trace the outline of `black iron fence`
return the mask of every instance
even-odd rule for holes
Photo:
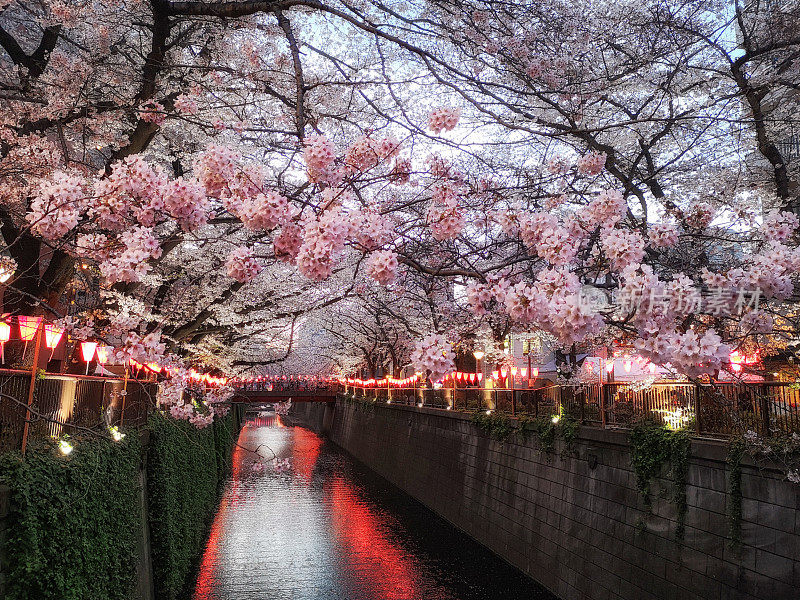
[[[73,434],[88,429],[98,429],[113,425],[139,426],[144,424],[149,413],[155,405],[156,383],[132,379],[52,374],[33,377],[30,371],[12,370],[0,370],[0,452],[23,447],[30,436],[48,436],[57,438],[65,434]]]
[[[389,403],[422,406],[467,412],[486,410],[516,415],[541,416],[568,414],[586,424],[604,427],[625,427],[646,416],[657,417],[672,428],[690,428],[699,434],[727,436],[752,430],[762,435],[800,433],[800,385],[782,382],[694,384],[690,382],[641,384],[625,382],[587,385],[553,385],[527,389],[496,389],[472,387],[461,388],[445,387],[435,389],[416,387],[359,387],[345,384],[344,391],[361,397]]]

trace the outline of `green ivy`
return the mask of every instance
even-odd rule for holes
[[[645,420],[635,424],[630,433],[631,455],[632,463],[636,476],[637,488],[643,497],[647,508],[651,509],[651,481],[662,473],[664,467],[668,462],[673,486],[672,501],[676,506],[678,523],[675,534],[677,539],[682,539],[685,531],[685,518],[687,510],[686,487],[690,442],[687,430],[673,431],[652,420]]]
[[[500,414],[481,412],[477,412],[473,414],[472,421],[477,427],[498,441],[504,441],[510,437],[515,431],[515,426],[511,420],[504,415]]]
[[[546,452],[553,452],[555,448],[555,439],[560,435],[565,442],[565,451],[571,451],[579,431],[579,425],[576,420],[568,416],[562,416],[557,423],[553,422],[552,417],[544,417],[530,418],[524,415],[514,419],[503,414],[493,413],[487,414],[484,410],[473,413],[472,421],[477,427],[498,441],[505,441],[513,435],[518,435],[527,440],[531,434],[535,435],[542,450]]]
[[[729,507],[728,512],[730,544],[735,547],[741,544],[742,495],[741,485],[742,477],[742,469],[741,462],[745,452],[746,445],[743,439],[733,439],[730,444],[727,458],[727,462],[730,473],[728,485],[729,501]]]
[[[138,477],[142,453],[138,437],[129,431],[124,440],[118,443],[105,439],[71,438],[75,450],[68,456],[62,456],[53,441],[34,442],[30,445],[24,460],[19,453],[8,453],[0,456],[0,480],[11,489],[8,535],[5,552],[8,563],[5,597],[10,600],[35,600],[124,599],[132,596],[136,581],[137,539],[141,531],[141,510]]]
[[[147,462],[149,519],[151,531],[152,557],[156,595],[160,599],[172,600],[181,596],[190,583],[204,546],[209,524],[217,506],[220,487],[230,467],[231,452],[238,431],[237,412],[233,410],[224,418],[218,419],[209,427],[199,430],[188,422],[171,419],[159,413],[152,414],[148,423],[151,436]]]

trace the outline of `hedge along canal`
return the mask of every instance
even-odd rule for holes
[[[74,450],[67,456],[62,455],[53,441],[39,441],[31,446],[24,459],[17,451],[0,455],[0,597],[10,600],[155,599],[173,600],[183,597],[191,583],[219,497],[221,487],[230,469],[230,458],[242,420],[242,410],[237,408],[202,431],[157,413],[152,415],[145,429],[129,432],[119,443],[107,438],[73,438]]]

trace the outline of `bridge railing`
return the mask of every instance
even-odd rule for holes
[[[527,389],[498,389],[474,387],[443,387],[434,389],[419,387],[361,387],[344,384],[343,392],[361,398],[394,404],[413,405],[466,412],[485,411],[540,417],[567,414],[586,424],[602,427],[626,427],[647,415],[658,417],[671,427],[685,427],[705,435],[727,436],[752,430],[762,435],[800,433],[800,386],[782,382],[748,383],[717,382],[706,385],[683,382],[654,383],[646,387],[629,381],[586,385],[549,385]]]

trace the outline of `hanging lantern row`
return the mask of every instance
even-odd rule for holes
[[[5,362],[4,355],[4,346],[11,338],[12,328],[11,323],[13,318],[16,318],[20,336],[20,340],[25,342],[25,349],[22,354],[27,350],[27,345],[35,336],[43,320],[42,316],[33,316],[19,315],[15,317],[5,316],[0,322],[0,361]],[[86,372],[87,376],[91,361],[96,360],[99,364],[104,365],[108,362],[113,348],[95,341],[82,341],[80,345],[81,356],[86,365]],[[43,323],[45,346],[51,350],[50,359],[65,333],[65,329],[55,323]],[[229,382],[228,378],[211,376],[207,373],[202,374],[192,370],[189,375],[194,374],[193,379],[203,382],[208,385],[224,385]],[[128,362],[132,368],[139,370],[143,369],[155,373],[164,373],[169,376],[169,370],[154,362],[142,364],[132,359]]]
[[[338,380],[342,383],[346,383],[350,385],[354,385],[360,387],[385,387],[390,386],[403,387],[412,385],[420,379],[420,375],[416,374],[408,378],[400,379],[389,377],[379,380],[372,378],[365,380],[358,378],[345,378]]]
[[[256,377],[244,378],[235,378],[230,380],[230,383],[235,386],[247,385],[253,383],[272,382],[309,382],[317,384],[323,383],[330,384],[343,381],[339,379],[331,377],[322,377],[315,375],[299,375],[264,375]]]

